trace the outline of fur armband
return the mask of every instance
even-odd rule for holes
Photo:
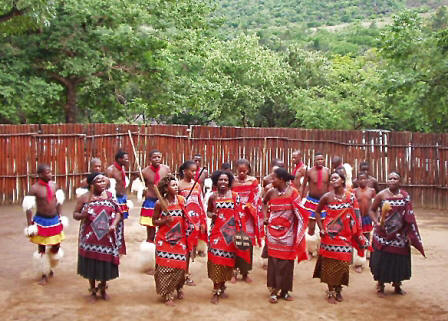
[[[63,204],[65,200],[65,195],[63,191],[64,190],[58,189],[55,194],[57,202],[57,204],[62,205],[63,205]]]
[[[30,196],[28,195],[24,197],[22,204],[23,211],[26,212],[27,210],[31,210],[31,209],[36,207],[36,197],[34,196]]]
[[[68,228],[69,224],[69,220],[67,216],[60,216],[60,221],[63,226],[64,229]]]
[[[138,179],[133,180],[131,187],[131,192],[137,192],[137,197],[138,201],[142,201],[143,199],[143,193],[145,189],[145,184],[139,179],[141,178],[136,178]]]
[[[77,198],[81,197],[83,195],[88,192],[88,189],[86,188],[82,188],[80,187],[76,189],[75,192]]]
[[[129,178],[126,176],[125,177],[125,188],[127,188],[129,186],[130,182]]]
[[[37,235],[38,231],[38,228],[36,224],[33,224],[26,227],[25,226],[24,233],[26,237],[31,237]]]
[[[112,193],[113,197],[117,196],[116,195],[116,180],[113,178],[109,178],[110,186],[108,189],[109,192]]]

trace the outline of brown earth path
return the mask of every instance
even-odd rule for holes
[[[1,261],[0,278],[0,313],[2,320],[127,320],[224,320],[228,321],[237,320],[364,320],[448,320],[448,284],[447,280],[448,250],[448,213],[434,210],[416,210],[427,256],[427,260],[413,250],[412,263],[412,280],[404,282],[404,289],[409,293],[405,296],[392,295],[392,287],[386,287],[386,299],[376,298],[375,284],[368,269],[360,274],[351,271],[350,286],[343,291],[345,302],[330,306],[325,300],[325,285],[312,277],[315,260],[295,265],[294,295],[296,300],[292,302],[281,301],[276,305],[269,304],[265,272],[261,268],[260,251],[256,248],[252,285],[241,282],[227,285],[229,297],[216,305],[209,304],[212,285],[206,274],[206,258],[199,258],[191,267],[197,287],[185,287],[185,299],[177,303],[175,307],[165,307],[156,294],[153,277],[139,272],[138,245],[145,237],[145,230],[138,225],[139,208],[132,209],[130,219],[126,221],[126,241],[129,254],[122,258],[120,266],[120,278],[109,282],[109,291],[111,298],[110,302],[99,301],[93,304],[87,302],[88,281],[76,274],[78,222],[71,219],[74,201],[64,204],[64,214],[70,217],[71,224],[66,233],[67,238],[63,244],[65,259],[55,271],[55,276],[46,287],[38,285],[31,266],[31,256],[36,247],[23,236],[25,217],[19,206],[4,206],[0,208],[3,219],[0,229],[0,257]]]

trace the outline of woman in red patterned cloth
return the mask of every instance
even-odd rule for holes
[[[364,249],[368,247],[368,240],[363,236],[361,222],[361,217],[357,200],[354,194],[345,189],[345,175],[340,171],[336,171],[330,175],[330,183],[333,190],[323,195],[319,202],[315,212],[316,222],[320,230],[321,242],[318,258],[313,276],[315,278],[320,278],[321,282],[327,283],[328,289],[328,302],[332,304],[343,301],[342,292],[342,285],[348,286],[349,282],[349,265],[352,259],[353,246],[355,247],[359,255],[363,256]],[[326,215],[325,219],[321,219],[321,212],[326,209]]]
[[[235,259],[237,254],[250,263],[250,251],[241,251],[237,250],[234,244],[233,238],[235,234],[241,227],[240,217],[241,207],[237,193],[232,192],[230,188],[233,182],[234,178],[231,173],[222,171],[217,171],[212,174],[213,185],[218,189],[210,197],[208,203],[207,215],[212,219],[212,222],[209,236],[207,269],[208,267],[208,276],[213,282],[214,287],[211,302],[217,304],[220,298],[227,298],[225,282],[231,280],[235,263]]]
[[[183,288],[189,255],[189,250],[187,242],[187,236],[191,231],[191,224],[185,213],[185,200],[182,196],[178,195],[178,183],[176,179],[173,175],[169,174],[161,179],[158,185],[158,188],[167,205],[167,209],[163,210],[160,200],[156,202],[154,210],[153,221],[158,228],[155,241],[156,247],[156,267],[154,277],[156,285],[156,292],[164,298],[166,305],[173,306],[175,297],[174,292],[177,292],[176,298],[180,300],[184,298]]]
[[[92,302],[96,300],[96,295],[98,291],[104,300],[110,299],[106,292],[107,286],[106,282],[119,276],[118,266],[119,264],[119,252],[120,246],[123,242],[121,233],[117,233],[117,225],[121,219],[121,210],[110,192],[106,191],[108,180],[103,174],[95,172],[90,174],[87,179],[89,187],[89,191],[78,198],[73,215],[74,220],[81,220],[79,236],[78,274],[89,280],[91,297]],[[101,281],[96,288],[95,281]]]
[[[266,245],[268,257],[267,278],[267,285],[271,294],[269,301],[271,303],[277,303],[279,297],[287,301],[294,300],[288,291],[292,291],[293,283],[294,261],[297,258],[299,262],[307,258],[306,253],[305,239],[304,237],[306,228],[308,224],[308,213],[305,209],[300,210],[300,194],[289,182],[295,178],[283,168],[276,168],[273,173],[272,187],[265,195],[263,201],[263,211],[265,216],[265,220],[264,224],[267,225],[266,240]]]
[[[197,248],[199,240],[206,243],[207,242],[206,221],[206,216],[204,208],[201,187],[200,183],[195,183],[194,179],[197,171],[197,164],[193,161],[190,160],[183,163],[179,168],[179,176],[181,179],[179,182],[179,194],[186,199],[186,206],[188,209],[188,216],[194,225],[194,230],[192,236],[192,242],[193,250],[192,248],[193,255]],[[184,284],[192,286],[196,285],[192,279],[187,268],[186,280]],[[205,256],[205,253],[201,254],[197,254],[201,256]]]
[[[251,167],[249,161],[245,159],[239,159],[236,164],[237,175],[232,185],[232,191],[238,193],[239,198],[241,203],[243,216],[241,218],[242,224],[244,224],[246,232],[250,238],[252,243],[250,250],[251,262],[253,257],[253,246],[257,243],[261,246],[261,240],[264,235],[264,228],[262,211],[259,210],[260,203],[259,192],[260,194],[259,182],[255,177],[251,176]],[[235,273],[231,281],[236,283],[237,273],[237,269],[241,273],[243,281],[249,283],[253,281],[248,275],[249,271],[252,270],[252,263],[248,263],[239,257],[236,257],[235,269]]]

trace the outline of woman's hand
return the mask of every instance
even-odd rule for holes
[[[113,224],[109,227],[109,232],[115,232],[116,230],[116,226],[117,225]]]

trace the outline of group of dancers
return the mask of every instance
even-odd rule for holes
[[[332,157],[331,168],[326,167],[323,153],[315,153],[312,168],[303,163],[301,152],[297,150],[292,155],[292,173],[287,172],[283,160],[273,159],[271,173],[260,182],[251,173],[251,163],[244,158],[235,162],[234,175],[230,163],[211,174],[212,189],[204,193],[209,174],[201,164],[201,155],[197,155],[180,166],[176,177],[168,166],[162,163],[162,153],[156,149],[149,153],[150,165],[139,172],[145,186],[138,192],[144,196],[139,222],[147,231],[146,240],[139,246],[143,260],[148,263],[146,273],[154,275],[156,291],[167,305],[173,305],[184,297],[183,285],[195,285],[189,270],[189,262],[196,256],[208,256],[207,265],[208,276],[213,283],[211,302],[215,304],[227,297],[227,281],[235,282],[240,274],[243,281],[250,283],[254,246],[262,247],[262,258],[267,260],[267,286],[270,292],[269,302],[275,304],[281,299],[292,302],[294,262],[310,259],[313,251],[311,245],[318,241],[317,258],[313,276],[328,285],[327,300],[332,304],[343,301],[342,286],[349,284],[349,266],[352,262],[359,273],[362,268],[354,258],[366,258],[366,252],[371,252],[369,264],[380,297],[385,296],[385,283],[392,283],[395,294],[404,294],[401,282],[411,278],[411,244],[424,255],[423,247],[409,195],[400,186],[400,175],[396,172],[388,173],[387,188],[380,191],[377,180],[368,174],[369,164],[362,162],[356,179],[351,182],[349,170],[338,156]],[[89,280],[90,300],[109,299],[107,282],[119,276],[120,256],[126,254],[124,225],[129,213],[127,193],[129,182],[125,169],[129,166],[129,154],[120,150],[115,156],[115,162],[102,173],[102,161],[95,157],[90,164],[91,172],[81,184],[85,189],[78,198],[73,214],[74,219],[80,221],[78,248],[78,274]],[[53,180],[49,165],[41,164],[37,168],[38,180],[31,188],[23,203],[27,219],[26,236],[39,247],[32,257],[40,275],[40,284],[46,284],[53,275],[53,270],[63,255],[60,245],[64,238],[62,210],[63,194]],[[32,207],[36,207],[36,214],[32,215]]]

